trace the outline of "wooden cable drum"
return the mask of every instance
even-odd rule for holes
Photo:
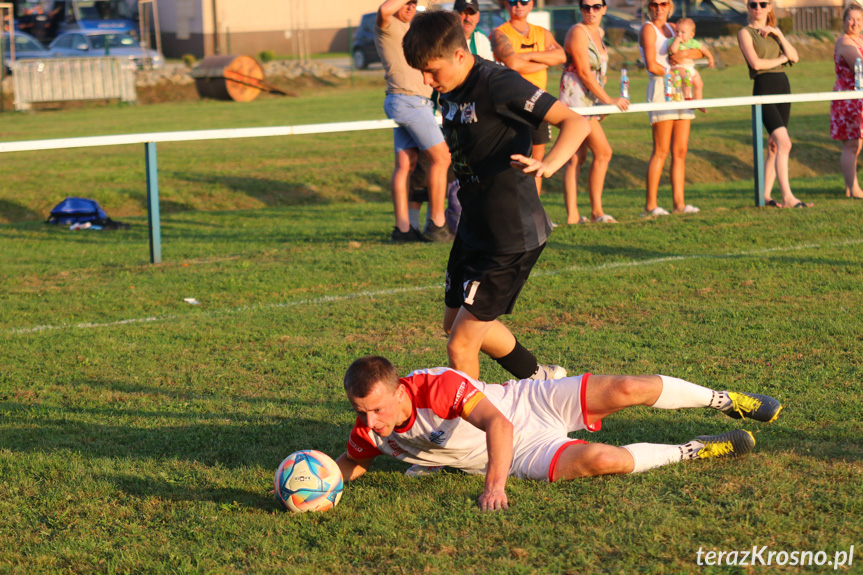
[[[260,64],[252,57],[240,55],[207,56],[192,72],[198,93],[200,97],[241,102],[248,102],[254,100],[262,90],[268,90],[268,86],[263,82],[264,73]]]

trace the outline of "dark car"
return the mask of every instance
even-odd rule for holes
[[[374,37],[374,29],[377,12],[364,14],[361,18],[360,24],[355,31],[351,49],[354,67],[358,69],[366,69],[370,64],[380,62],[380,59],[375,46]]]
[[[637,43],[641,20],[626,12],[609,8],[602,20],[600,26],[607,31],[618,29],[622,30],[623,39]],[[580,12],[577,6],[570,9],[553,9],[552,14],[552,32],[555,39],[559,44],[563,45],[568,30],[575,24],[581,21]]]
[[[675,21],[682,17],[685,8],[685,15],[696,23],[696,37],[715,37],[729,35],[735,26],[744,27],[748,24],[748,16],[746,6],[741,2],[733,0],[703,0],[698,3],[688,0],[680,5],[671,19]]]
[[[715,37],[731,35],[735,27],[745,27],[748,23],[748,17],[746,5],[740,0],[685,0],[676,2],[674,14],[668,20],[674,22],[685,16],[693,20],[696,27],[695,37]]]
[[[14,36],[15,56],[16,61],[28,59],[28,60],[37,59],[41,60],[53,58],[53,54],[47,50],[32,36],[26,33],[20,32],[15,32]],[[7,32],[2,35],[2,44],[3,62],[8,73],[11,68],[10,34]]]

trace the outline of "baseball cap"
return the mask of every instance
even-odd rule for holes
[[[471,9],[476,13],[480,13],[479,5],[477,0],[456,0],[453,6],[453,10],[460,13],[465,11]]]

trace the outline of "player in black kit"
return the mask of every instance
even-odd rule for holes
[[[447,349],[450,366],[475,378],[479,377],[479,351],[484,352],[517,378],[552,379],[566,376],[566,371],[557,366],[540,366],[534,357],[497,318],[512,311],[516,300],[541,252],[552,227],[537,195],[534,177],[550,177],[573,155],[590,131],[587,121],[513,71],[470,54],[458,14],[442,11],[418,14],[402,43],[408,64],[422,72],[425,82],[439,92],[444,132],[452,158],[452,166],[461,187],[458,195],[463,211],[447,266],[444,327],[449,334]],[[543,120],[561,129],[556,143],[542,161],[531,159],[531,133]]]

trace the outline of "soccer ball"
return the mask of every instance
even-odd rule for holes
[[[341,472],[336,462],[326,454],[316,450],[303,450],[290,454],[277,468],[274,479],[276,499],[284,510],[296,513],[326,511],[336,506],[341,498],[343,490],[343,480]]]

